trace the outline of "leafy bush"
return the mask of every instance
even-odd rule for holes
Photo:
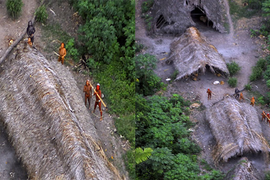
[[[135,43],[135,49],[136,47],[135,52],[135,53],[139,53],[144,47],[144,45],[142,44]]]
[[[227,63],[227,67],[229,71],[231,76],[235,75],[238,71],[239,73],[239,70],[242,68],[235,62],[231,62],[233,63]]]
[[[266,70],[266,65],[267,61],[265,59],[261,58],[257,61],[256,66],[257,66],[261,68],[262,70]]]
[[[48,17],[48,16],[45,5],[40,6],[36,11],[35,14],[36,15],[35,20],[38,22],[45,23]]]
[[[148,1],[144,1],[142,4],[141,9],[142,13],[144,13],[148,12],[151,7],[153,6],[154,0],[146,0]]]
[[[250,84],[246,84],[245,87],[245,89],[250,91],[251,89],[251,85]]]
[[[23,4],[22,0],[7,0],[6,5],[8,14],[13,18],[17,18],[19,15],[21,11],[21,9],[23,5]]]
[[[258,66],[254,66],[252,69],[252,74],[250,76],[250,81],[254,81],[260,78],[262,75],[263,70],[259,67]]]
[[[66,44],[65,46],[68,53],[66,54],[69,56],[76,62],[80,61],[79,60],[79,53],[77,49],[75,47],[75,43],[74,38],[71,38]]]
[[[136,80],[137,78],[136,85],[136,91],[137,93],[145,95],[145,96],[154,94],[156,91],[160,89],[163,85],[160,78],[155,74],[153,70],[156,68],[156,64],[157,60],[155,57],[155,56],[148,54],[141,54],[135,57],[136,68],[135,66],[136,74]]]
[[[232,87],[236,87],[237,85],[237,78],[233,77],[230,77],[228,81],[229,86]]]
[[[257,99],[260,104],[265,105],[264,97],[262,96],[261,96]]]
[[[263,74],[263,76],[265,80],[269,80],[270,78],[270,65],[268,65],[266,70]]]

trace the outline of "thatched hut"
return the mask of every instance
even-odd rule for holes
[[[30,179],[45,179],[75,179],[79,180],[90,179],[122,179],[116,169],[107,159],[100,145],[98,145],[98,140],[93,121],[88,114],[81,96],[74,79],[66,74],[66,68],[60,64],[55,67],[39,52],[21,43],[17,47],[5,61],[0,64],[0,119],[5,125],[10,139],[15,149],[18,156],[27,170]],[[59,71],[56,71],[57,67]]]
[[[270,150],[270,148],[267,142],[262,133],[262,128],[260,124],[256,109],[252,106],[246,103],[242,103],[238,101],[233,97],[227,96],[222,101],[218,102],[211,107],[207,109],[206,114],[206,118],[210,125],[211,130],[216,141],[216,146],[213,151],[213,158],[216,163],[222,160],[226,162],[230,158],[236,155],[242,155],[246,153],[252,153],[264,152],[268,153]]]
[[[259,172],[253,165],[246,157],[242,157],[231,171],[228,172],[225,178],[225,179],[232,180],[261,180],[263,179]]]
[[[177,75],[176,80],[180,79],[185,76],[200,71],[204,73],[207,66],[214,73],[220,73],[226,76],[229,74],[226,64],[222,56],[218,52],[216,48],[207,41],[206,37],[201,34],[195,27],[189,27],[184,34],[179,37],[174,39],[170,45],[170,56],[167,60],[167,62],[173,61],[174,67],[178,70],[179,74]]]
[[[161,0],[155,0],[152,8],[150,16],[153,17],[151,22],[152,26],[152,32],[155,33],[180,34],[184,33],[187,27],[196,26],[201,21],[210,27],[215,29],[222,33],[226,32],[224,25],[228,22],[226,12],[227,8],[225,4],[224,0],[212,1],[214,0],[165,0],[167,1]]]

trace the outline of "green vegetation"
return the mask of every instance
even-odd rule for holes
[[[48,17],[48,16],[45,5],[40,6],[36,11],[35,14],[36,15],[35,20],[38,22],[45,23]]]
[[[230,77],[228,81],[229,86],[232,87],[236,87],[237,85],[237,78],[233,77]]]
[[[264,180],[270,180],[270,171],[269,171],[265,173],[265,177]]]
[[[23,7],[23,4],[22,0],[7,0],[6,3],[7,11],[10,17],[11,16],[13,19],[18,18],[19,14],[20,16],[22,5]]]
[[[136,66],[135,71],[136,69],[136,92],[145,96],[152,95],[164,85],[161,81],[161,79],[155,74],[153,70],[156,68],[156,64],[157,60],[155,57],[155,56],[148,54],[139,54],[139,55],[135,57]]]
[[[221,172],[214,170],[210,167],[206,167],[210,172],[198,177],[200,170],[196,154],[200,152],[200,148],[190,138],[190,132],[188,129],[194,125],[189,119],[188,114],[190,102],[184,100],[181,96],[175,94],[170,98],[155,96],[150,97],[146,100],[140,95],[136,95],[136,112],[136,147],[141,147],[143,148],[150,147],[153,151],[150,157],[136,166],[137,179],[141,179],[145,180],[152,179],[193,179],[221,179],[224,177]]]
[[[148,12],[153,5],[154,1],[155,0],[147,0],[143,2],[141,6],[141,10],[143,14],[144,13]]]
[[[250,91],[251,89],[251,85],[250,84],[246,84],[245,87],[246,90]]]
[[[237,19],[240,18],[244,17],[246,18],[250,18],[258,13],[262,12],[261,11],[261,5],[262,0],[247,0],[247,6],[242,6],[242,3],[240,6],[236,1],[230,0],[229,0],[230,12],[230,14],[235,16]]]
[[[226,64],[231,76],[235,75],[236,73],[240,71],[241,67],[235,62],[231,62],[233,63],[228,63]]]

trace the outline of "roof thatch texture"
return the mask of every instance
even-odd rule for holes
[[[67,68],[58,63],[58,69],[63,72],[56,71],[49,61],[39,52],[28,47],[23,48],[21,43],[4,62],[0,64],[0,120],[4,122],[9,136],[18,156],[22,161],[27,170],[30,179],[67,179],[75,179],[79,180],[90,179],[121,179],[120,175],[113,165],[108,161],[102,149],[98,144],[97,137],[93,122],[86,109],[78,88],[74,82],[74,79],[66,74]],[[79,114],[84,112],[84,115]]]
[[[170,46],[170,56],[167,61],[173,60],[173,64],[179,73],[176,78],[176,80],[180,79],[185,76],[191,74],[200,70],[204,73],[206,70],[206,65],[209,65],[210,69],[214,74],[217,69],[224,73],[225,76],[229,74],[226,64],[224,60],[215,47],[209,43],[205,37],[194,27],[189,27],[184,34],[179,37],[174,39]]]
[[[238,162],[236,166],[230,171],[227,174],[225,179],[232,180],[261,180],[263,179],[258,171],[246,157],[242,157]]]
[[[263,137],[262,130],[258,117],[257,113],[255,108],[248,104],[239,102],[233,97],[227,96],[221,101],[215,104],[206,111],[206,118],[210,125],[211,130],[216,140],[216,147],[213,151],[213,158],[216,163],[222,160],[226,161],[230,158],[236,155],[242,155],[249,152],[255,152],[255,153],[260,151],[269,153],[270,148],[265,138]]]

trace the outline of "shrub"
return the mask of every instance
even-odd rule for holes
[[[270,65],[268,65],[266,70],[263,75],[265,80],[269,80],[270,78]]]
[[[66,44],[66,48],[68,53],[66,54],[71,57],[72,57],[72,59],[76,62],[80,61],[79,60],[79,53],[77,49],[75,47],[75,43],[74,38],[71,38]]]
[[[254,81],[260,78],[262,74],[262,72],[263,72],[261,68],[257,66],[254,66],[252,69],[252,74],[250,76],[250,81]]]
[[[154,0],[148,0],[144,2],[143,1],[141,8],[142,13],[144,13],[148,12],[151,7],[153,6]]]
[[[43,5],[41,6],[37,9],[35,13],[36,17],[35,18],[37,22],[45,23],[48,17],[47,10],[46,12],[46,7]]]
[[[236,62],[231,62],[233,63],[227,63],[227,67],[229,71],[231,76],[235,75],[241,68]]]
[[[261,96],[257,99],[260,104],[265,105],[264,97],[262,96]]]
[[[245,84],[245,89],[250,91],[251,90],[251,86],[252,85],[248,84],[246,86]]]
[[[17,18],[19,15],[21,11],[21,9],[23,5],[22,0],[7,0],[6,5],[8,14],[13,18]]]
[[[262,70],[266,70],[266,62],[268,62],[264,59],[261,58],[257,61],[256,66],[261,68]]]
[[[228,83],[230,87],[236,87],[237,83],[237,78],[233,77],[231,77],[230,79],[229,77]]]

